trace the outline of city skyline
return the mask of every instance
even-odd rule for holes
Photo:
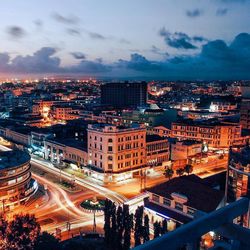
[[[250,5],[250,1],[245,0],[181,1],[128,1],[124,2],[110,1],[104,3],[96,1],[75,1],[70,3],[66,1],[60,1],[37,3],[30,1],[21,2],[13,1],[2,3],[1,28],[0,78],[28,76],[37,77],[65,75],[73,77],[81,76],[102,78],[175,79],[185,80],[236,79],[249,79],[250,75],[248,71],[250,64],[249,58],[250,52],[250,29],[248,25],[250,18],[248,11]]]

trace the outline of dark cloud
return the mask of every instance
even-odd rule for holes
[[[66,28],[66,32],[70,35],[75,36],[80,36],[81,34],[80,30],[75,28],[69,28],[67,30]]]
[[[167,52],[163,51],[159,48],[154,45],[152,45],[150,49],[150,53],[151,52],[158,55],[165,56],[169,56],[169,54]]]
[[[201,36],[194,36],[192,37],[182,32],[176,32],[172,33],[168,31],[163,27],[159,32],[159,35],[164,38],[165,41],[168,46],[178,49],[187,49],[185,50],[192,49],[197,49],[198,47],[194,43],[207,41],[206,40],[206,39]]]
[[[100,40],[105,40],[106,38],[106,37],[99,33],[93,32],[88,32],[88,33],[90,37],[90,38]]]
[[[65,67],[66,72],[70,73],[87,74],[96,74],[109,72],[112,70],[112,66],[110,65],[106,65],[101,62],[95,61],[82,60],[78,65],[66,68]]]
[[[43,26],[43,21],[39,19],[38,19],[34,21],[34,25],[35,24],[37,28],[42,28]]]
[[[199,9],[195,9],[191,10],[187,10],[186,12],[186,15],[191,18],[193,18],[201,16],[203,13],[203,11]]]
[[[82,59],[80,60],[86,59],[86,55],[84,53],[80,52],[72,52],[71,55],[76,59]]]
[[[129,61],[120,59],[117,64],[118,66],[118,67],[130,69],[138,71],[158,71],[162,68],[161,67],[157,62],[147,60],[145,57],[137,53],[133,53],[135,54],[131,54],[131,57]]]
[[[11,62],[10,66],[11,68],[10,69],[15,72],[28,73],[32,72],[32,73],[53,72],[58,72],[60,63],[60,59],[59,58],[54,56],[56,52],[56,49],[51,47],[43,47],[32,55],[24,56],[18,56],[14,58]]]
[[[106,64],[100,59],[92,61],[86,59],[78,52],[73,52],[79,59],[79,63],[73,66],[61,67],[60,60],[56,55],[56,48],[46,47],[39,50],[32,55],[24,56],[18,56],[13,59],[6,53],[0,53],[0,71],[4,73],[10,73],[14,74],[21,73],[35,73],[80,74],[104,76],[108,76],[112,77],[116,74],[121,77],[137,76],[155,79],[176,79],[189,80],[202,79],[206,80],[213,79],[250,79],[250,34],[246,33],[241,33],[229,44],[222,40],[208,41],[202,45],[200,52],[194,55],[183,55],[172,57],[167,57],[160,61],[153,61],[138,53],[133,53],[129,60],[121,59],[114,63],[110,64]],[[152,47],[152,49],[158,52],[158,47]]]
[[[54,55],[58,52],[55,48],[49,47],[44,47],[37,51],[32,55],[22,56],[18,56],[11,60],[7,53],[0,53],[0,72],[6,73],[19,74],[23,74],[27,73],[31,74],[48,73],[58,73],[56,74],[64,73],[68,73],[95,74],[107,72],[111,70],[111,66],[103,64],[101,60],[91,61],[85,60],[84,53],[76,52],[72,53],[73,56],[78,59],[81,59],[77,65],[65,67],[60,66],[61,59]]]
[[[55,12],[55,13],[52,14],[52,18],[58,22],[69,25],[73,25],[78,23],[79,22],[79,18],[75,16],[71,15],[72,16],[64,16],[60,14]]]
[[[19,26],[11,26],[7,28],[7,32],[10,36],[10,37],[14,39],[18,39],[24,37],[26,34],[25,30],[21,27]]]
[[[203,45],[200,54],[189,56],[176,56],[163,61],[154,62],[147,59],[141,55],[137,56],[140,59],[134,60],[131,56],[131,60],[126,62],[122,61],[122,65],[127,67],[127,69],[145,73],[151,72],[152,78],[173,79],[246,79],[250,79],[250,34],[245,33],[241,33],[228,45],[222,40],[209,41]]]
[[[224,16],[228,13],[228,9],[226,8],[219,8],[218,10],[217,8],[216,15],[219,16]]]

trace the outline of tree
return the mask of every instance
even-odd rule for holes
[[[116,250],[117,240],[117,224],[116,211],[116,207],[115,203],[112,202],[111,211],[111,240],[110,242],[109,249],[114,249]]]
[[[8,250],[21,249],[29,250],[33,250],[34,248],[35,243],[41,231],[40,226],[33,214],[31,215],[26,214],[28,215],[15,215],[14,220],[10,221],[8,225],[6,235]]]
[[[126,250],[130,249],[131,243],[131,233],[133,226],[133,214],[130,215],[129,212],[129,206],[127,205],[123,205],[123,220],[124,234],[123,249]]]
[[[48,249],[55,250],[60,250],[61,248],[60,243],[59,245],[59,240],[53,236],[53,235],[46,232],[42,232],[44,233],[40,234],[36,240],[34,248],[34,250],[41,250]]]
[[[117,209],[116,213],[117,227],[117,233],[116,244],[115,244],[117,249],[122,249],[122,243],[124,227],[123,220],[123,209],[120,205]]]
[[[135,214],[135,232],[134,234],[135,246],[141,245],[141,239],[143,235],[143,227],[142,223],[143,219],[143,206],[141,206],[137,208]]]
[[[167,167],[169,168],[166,168],[164,172],[164,176],[169,179],[169,180],[173,177],[174,173],[173,169],[171,167]]]
[[[111,211],[112,201],[111,201],[107,199],[105,200],[104,215],[104,232],[105,236],[104,239],[106,246],[109,246],[111,241],[112,236],[111,233]]]
[[[154,226],[154,238],[156,238],[160,236],[161,230],[161,226],[160,222],[156,221],[153,226]]]
[[[176,173],[179,177],[183,175],[184,173],[184,169],[182,168],[180,168],[176,170]]]
[[[145,215],[144,218],[144,229],[143,240],[144,244],[145,242],[150,240],[149,224],[149,219],[148,215]]]
[[[193,166],[189,164],[187,164],[184,168],[184,173],[185,171],[188,175],[192,173],[193,171]]]
[[[0,249],[6,249],[7,247],[6,234],[8,226],[8,223],[2,215],[0,218]]]

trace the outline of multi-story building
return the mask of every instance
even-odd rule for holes
[[[241,101],[240,112],[240,123],[242,127],[242,128],[249,129],[250,129],[250,100],[248,99]]]
[[[200,141],[212,148],[227,148],[232,145],[241,137],[241,126],[239,125],[228,123],[222,123],[215,121],[210,121],[196,122],[192,120],[183,120],[181,121],[172,123],[172,137],[175,137],[179,139],[188,139]]]
[[[161,137],[158,135],[147,135],[146,138],[146,145],[147,161],[147,165],[151,167],[165,167],[169,160],[169,153],[170,155],[169,148],[169,144],[166,138],[162,137]]]
[[[199,141],[188,140],[184,140],[182,141],[176,141],[176,142],[171,144],[171,160],[175,161],[178,160],[185,160],[190,158],[202,152],[202,143]]]
[[[38,186],[35,180],[31,179],[30,164],[30,158],[29,154],[19,150],[0,152],[0,203],[1,203],[0,207],[0,211],[4,212],[24,202],[37,190]]]
[[[152,223],[161,220],[166,219],[168,224],[168,230],[174,230],[176,225],[185,224],[193,220],[196,213],[199,211],[207,213],[215,210],[224,204],[224,192],[215,189],[208,185],[206,181],[202,179],[195,175],[190,175],[171,179],[171,180],[155,186],[146,190],[149,196],[144,202],[145,210],[148,215]]]
[[[234,149],[230,150],[229,159],[228,171],[227,178],[227,202],[231,202],[235,201],[241,197],[246,197],[250,198],[250,150],[249,146],[241,149]],[[250,228],[250,213],[247,213],[249,214],[242,216],[244,217],[238,219],[238,222],[249,228]]]
[[[93,166],[96,169],[103,173],[109,173],[108,177],[109,181],[112,181],[132,177],[132,173],[138,173],[140,169],[146,166],[146,129],[143,125],[133,124],[129,127],[103,124],[90,124],[88,127],[88,151],[89,165]]]
[[[147,129],[147,133],[150,134],[158,135],[162,137],[171,137],[171,129],[169,129],[163,126],[157,126],[155,127],[148,127]]]
[[[122,107],[137,106],[144,106],[147,102],[147,95],[148,97],[147,88],[147,83],[145,82],[130,82],[132,83],[127,82],[123,83],[124,82],[110,82],[112,83],[107,83],[101,86],[101,103],[104,104],[109,104],[115,107],[122,108]]]
[[[88,161],[86,160],[88,159],[87,150],[84,142],[79,141],[71,139],[46,139],[45,142],[45,159],[49,160],[56,165],[60,165],[61,166],[65,165],[65,163],[73,164],[71,165],[76,165],[77,169],[87,165]]]

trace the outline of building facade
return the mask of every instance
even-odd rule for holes
[[[244,147],[246,148],[238,149],[234,149],[230,150],[229,162],[227,174],[227,201],[229,202],[233,202],[240,198],[241,197],[246,197],[250,198],[250,151],[249,147]],[[246,227],[250,228],[250,217],[249,219],[250,214],[249,213],[238,219],[238,223],[242,224]]]
[[[36,181],[31,178],[30,163],[30,158],[29,154],[19,150],[0,152],[0,198],[1,206],[0,210],[3,212],[10,210],[15,206],[19,205],[21,203],[25,202],[38,188]]]
[[[140,169],[146,166],[146,129],[144,126],[133,124],[129,127],[111,125],[99,124],[90,124],[88,127],[88,159],[89,164],[98,170],[104,173],[117,174],[121,174],[125,172],[130,172],[127,177],[131,177],[133,172],[139,172]],[[108,178],[113,179],[112,174]]]
[[[189,121],[183,121],[172,123],[172,137],[180,139],[185,139],[201,141],[207,145],[212,148],[227,148],[232,145],[241,137],[241,125],[213,122],[215,123],[209,121],[205,122],[196,122],[188,120]]]
[[[244,100],[241,102],[240,113],[240,123],[242,126],[242,128],[249,129],[250,129],[250,100],[248,99],[249,100]]]
[[[101,103],[104,104],[108,104],[118,108],[133,106],[142,106],[146,104],[147,102],[147,95],[148,97],[147,88],[147,83],[145,82],[130,82],[132,83],[126,82],[124,83],[122,82],[107,83],[101,86]]]

